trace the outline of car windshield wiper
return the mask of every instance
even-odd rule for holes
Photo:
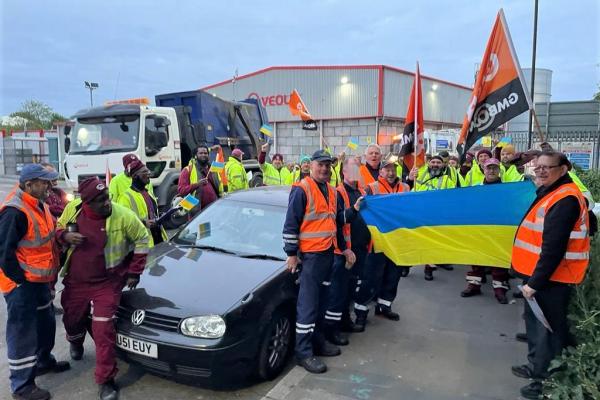
[[[180,245],[186,247],[191,247],[200,249],[207,250],[229,254],[233,254],[238,255],[237,253],[229,250],[214,246],[206,245],[185,244]]]
[[[280,257],[270,255],[266,254],[244,254],[239,256],[243,258],[260,259],[269,260],[284,261],[284,259]]]

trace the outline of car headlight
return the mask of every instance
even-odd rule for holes
[[[190,317],[183,320],[180,326],[181,332],[185,335],[195,337],[214,339],[222,337],[226,330],[226,325],[224,320],[219,315],[209,315],[207,316]]]

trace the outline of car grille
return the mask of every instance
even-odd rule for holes
[[[202,378],[210,378],[212,375],[212,371],[207,368],[201,368],[179,365],[172,365],[166,362],[135,354],[123,352],[123,354],[127,360],[138,364],[150,370],[160,374],[173,375],[174,373],[179,375]]]
[[[181,319],[176,317],[168,316],[145,310],[145,317],[141,325],[147,327],[165,331],[178,332],[179,326]],[[130,321],[134,308],[120,305],[117,311],[117,317],[120,319]]]
[[[170,373],[171,371],[169,364],[165,362],[149,358],[144,356],[133,354],[128,353],[127,358],[132,361],[140,364],[145,367],[158,372],[165,373]]]

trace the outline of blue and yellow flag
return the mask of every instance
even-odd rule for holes
[[[198,199],[190,194],[189,194],[184,198],[183,198],[179,204],[182,208],[188,211],[192,209],[200,203],[199,199]]]
[[[497,147],[504,147],[510,144],[512,144],[512,138],[510,137],[502,137],[496,146]]]
[[[263,124],[260,129],[260,132],[269,137],[272,137],[273,135],[273,129],[271,125],[267,124]]]
[[[435,191],[413,192],[380,196],[367,196],[360,213],[368,226],[374,241],[375,251],[385,253],[396,265],[409,266],[425,264],[459,264],[504,267],[510,267],[512,246],[517,227],[535,198],[535,186],[530,182],[517,182]]]
[[[358,148],[359,144],[358,139],[350,138],[349,142],[347,143],[347,147],[353,150],[355,150]]]
[[[212,162],[210,168],[209,167],[209,172],[213,172],[218,173],[224,170],[224,166],[225,164],[224,162],[220,162],[215,160],[215,161]]]

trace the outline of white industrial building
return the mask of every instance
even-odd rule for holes
[[[288,159],[294,159],[302,154],[309,154],[319,148],[329,146],[336,153],[344,150],[350,138],[358,138],[360,147],[357,151],[361,152],[368,143],[378,143],[388,150],[394,136],[402,132],[412,85],[414,80],[414,73],[384,65],[355,65],[351,66],[281,66],[271,67],[232,79],[207,86],[201,89],[228,100],[239,100],[251,97],[259,99],[266,110],[274,129],[273,150],[282,154]],[[432,130],[460,128],[466,111],[472,88],[431,77],[424,74],[422,78],[422,88],[425,128]],[[295,88],[319,127],[316,131],[302,130],[302,122],[290,113],[288,106],[290,93]]]

